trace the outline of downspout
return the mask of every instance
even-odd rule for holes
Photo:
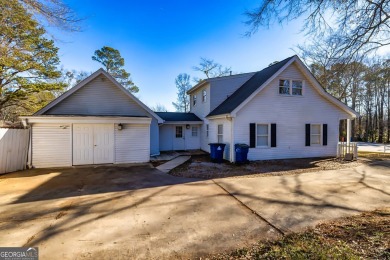
[[[28,123],[28,119],[24,119],[23,118],[22,123],[24,127],[25,128],[29,130],[29,138],[28,143],[29,143],[28,147],[27,160],[26,165],[27,163],[27,169],[31,169],[32,167],[32,128]]]
[[[234,138],[234,117],[231,117],[231,142],[230,140],[231,145],[229,146],[231,146],[230,153],[230,162],[234,163],[235,161],[234,155],[235,155]]]

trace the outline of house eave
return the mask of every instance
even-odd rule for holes
[[[53,123],[51,124],[60,123],[88,123],[86,124],[95,123],[122,123],[141,124],[145,124],[150,125],[152,119],[148,117],[140,117],[106,116],[21,116],[20,118],[24,125],[39,123]]]
[[[203,121],[166,121],[162,124],[159,125],[187,125],[185,124],[194,125],[202,125],[203,123]]]

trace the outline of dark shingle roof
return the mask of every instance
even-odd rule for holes
[[[264,83],[276,73],[280,69],[295,56],[292,56],[282,61],[268,67],[262,70],[257,72],[247,81],[230,96],[211,112],[206,116],[211,116],[225,114],[230,113],[236,108],[243,102]]]
[[[156,114],[164,120],[167,121],[202,121],[201,119],[194,114],[193,113],[175,112],[155,112]]]

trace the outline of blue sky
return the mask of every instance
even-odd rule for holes
[[[300,32],[302,28],[302,21],[298,20],[283,26],[275,25],[268,29],[262,29],[256,34],[249,38],[242,36],[249,29],[243,23],[246,18],[243,14],[246,10],[256,7],[256,1],[245,0],[237,1],[230,0],[198,1],[112,1],[87,1],[67,0],[67,4],[76,11],[79,16],[87,18],[81,23],[83,31],[75,33],[62,33],[56,37],[61,41],[57,41],[61,62],[64,68],[70,70],[74,69],[92,72],[100,68],[100,64],[91,59],[94,51],[106,45],[118,49],[125,60],[125,69],[131,73],[134,83],[139,87],[140,91],[136,96],[149,106],[153,106],[159,103],[164,105],[170,111],[174,111],[171,103],[176,100],[176,90],[174,82],[176,76],[181,73],[187,73],[194,77],[201,77],[191,68],[199,63],[200,57],[210,58],[225,66],[231,66],[234,72],[248,72],[260,70],[273,61],[281,60],[296,53],[291,49],[298,44],[304,42],[304,34]]]

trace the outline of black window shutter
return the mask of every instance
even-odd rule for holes
[[[271,147],[276,147],[276,124],[271,124]]]
[[[254,123],[250,123],[250,138],[249,142],[250,144],[250,148],[255,148],[256,146],[256,124]]]
[[[306,124],[305,130],[306,128],[305,135],[305,146],[310,146],[310,124]]]
[[[323,146],[326,146],[327,144],[327,139],[328,131],[327,124],[323,124],[323,134],[322,132],[323,136]]]

